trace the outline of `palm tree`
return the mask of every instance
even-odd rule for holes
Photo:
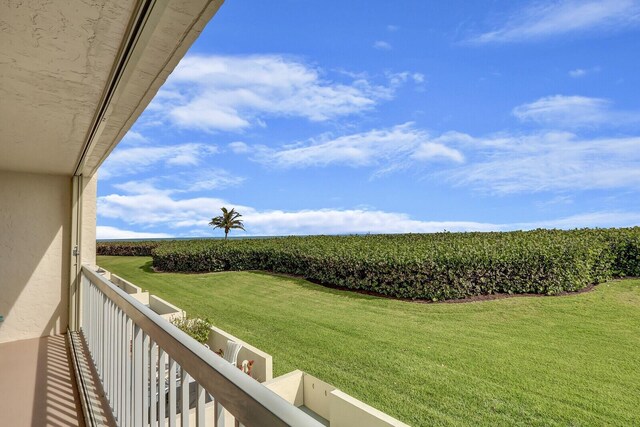
[[[236,212],[234,208],[229,211],[224,207],[221,208],[223,215],[215,217],[209,222],[209,225],[214,227],[214,229],[217,228],[224,229],[225,233],[225,241],[227,238],[228,234],[231,229],[240,229],[245,231],[243,223],[243,220],[239,219],[242,215],[240,213]]]

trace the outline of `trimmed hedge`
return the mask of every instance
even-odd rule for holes
[[[640,228],[623,229],[541,230],[500,233],[453,233],[350,236],[321,236],[231,240],[201,240],[164,242],[152,251],[154,267],[160,270],[178,272],[205,272],[235,270],[262,270],[301,276],[321,283],[401,298],[441,300],[500,293],[556,294],[565,291],[575,291],[617,276],[640,276]]]
[[[159,241],[105,241],[97,243],[96,251],[97,255],[126,256],[152,256],[152,250],[156,248],[160,243]]]

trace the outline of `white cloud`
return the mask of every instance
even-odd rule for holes
[[[176,193],[196,192],[213,190],[224,189],[241,185],[245,181],[244,177],[234,175],[223,169],[215,168],[206,168],[208,169],[190,170],[166,176],[156,176],[150,179],[134,180],[122,183],[113,184],[113,187],[128,194],[144,194],[150,192],[156,192],[168,195]]]
[[[242,213],[248,235],[334,234],[355,233],[425,233],[443,231],[500,231],[522,229],[532,229],[541,227],[558,228],[628,226],[640,224],[640,213],[626,212],[593,212],[550,220],[506,224],[469,221],[424,221],[413,219],[405,213],[363,209],[324,209],[291,211],[275,210],[258,210],[248,206],[238,205],[219,198],[203,198],[181,199],[174,198],[162,191],[150,190],[146,194],[127,195],[112,194],[98,199],[98,212],[100,217],[118,219],[133,227],[140,226],[161,228],[174,230],[173,236],[196,235],[211,235],[215,234],[207,225],[211,217],[217,214],[221,206],[233,207]],[[100,236],[121,236],[115,232],[111,234],[102,231]],[[155,233],[143,233],[149,235]]]
[[[570,77],[577,78],[585,76],[587,74],[587,70],[578,68],[579,69],[572,70],[568,73]]]
[[[555,95],[541,98],[531,103],[524,104],[514,108],[513,113],[520,121],[530,121],[545,125],[558,126],[568,128],[591,127],[602,125],[613,126],[640,123],[640,112],[613,110],[611,101],[601,98],[595,98],[580,96],[573,96]]]
[[[311,140],[296,146],[291,146],[276,150],[260,147],[253,159],[277,167],[295,167],[326,166],[332,164],[339,164],[353,167],[374,166],[379,166],[385,169],[401,167],[411,161],[425,161],[438,159],[456,162],[462,162],[464,158],[462,153],[445,145],[443,140],[431,139],[425,131],[415,128],[411,122],[395,127],[342,136],[335,138],[323,138],[319,140]]]
[[[121,183],[113,184],[113,187],[127,194],[145,194],[151,192],[161,192],[168,195],[176,191],[173,189],[158,190],[157,186],[157,182],[160,180],[158,176],[157,178],[153,178],[144,180],[133,180]]]
[[[96,239],[131,239],[154,238],[165,238],[172,237],[171,235],[164,233],[159,233],[139,232],[127,230],[123,230],[115,227],[109,226],[96,226]]]
[[[249,152],[249,145],[241,141],[236,141],[228,144],[228,146],[234,154],[243,154]]]
[[[327,234],[346,233],[365,233],[432,232],[446,230],[455,231],[495,229],[496,225],[475,222],[437,221],[423,221],[413,220],[407,214],[361,209],[333,209],[303,210],[290,212],[279,210],[258,210],[248,206],[238,205],[219,198],[190,198],[180,199],[163,191],[150,188],[143,194],[112,194],[98,198],[98,213],[101,218],[118,219],[133,227],[138,226],[166,228],[175,230],[175,235],[181,235],[183,227],[191,235],[195,229],[208,230],[207,224],[212,216],[216,215],[221,207],[235,208],[241,212],[249,235]]]
[[[245,177],[236,176],[223,169],[211,168],[209,169],[201,170],[194,173],[186,173],[177,180],[185,182],[184,191],[189,191],[191,192],[218,189],[225,189],[237,186],[241,184],[245,181]]]
[[[412,77],[416,84],[417,83],[423,83],[425,82],[425,78],[424,74],[420,73],[414,73],[413,72]]]
[[[392,48],[391,44],[385,41],[378,40],[373,43],[373,48],[380,50],[391,50]]]
[[[120,143],[121,144],[126,144],[130,143],[132,144],[147,143],[150,141],[144,135],[139,132],[131,130],[129,130]]]
[[[245,223],[253,229],[259,230],[261,234],[267,235],[300,234],[332,234],[355,233],[428,233],[446,230],[451,231],[486,231],[494,229],[497,225],[470,221],[422,221],[411,219],[407,214],[374,210],[349,209],[345,210],[333,209],[322,209],[318,210],[305,210],[289,212],[279,210],[250,213],[245,216]]]
[[[425,82],[425,78],[424,74],[417,72],[411,72],[403,71],[405,72],[385,73],[392,87],[398,87],[407,82],[408,81],[412,81],[416,84],[419,85]]]
[[[570,229],[577,228],[592,228],[597,227],[601,228],[618,227],[628,227],[640,225],[640,213],[632,212],[615,212],[600,211],[595,212],[579,214],[557,219],[532,222],[528,223],[514,224],[512,229],[525,229],[548,228]]]
[[[636,0],[562,0],[539,2],[520,10],[510,17],[502,27],[479,35],[468,40],[472,43],[480,44],[531,41],[549,37],[594,30],[619,30],[625,27],[638,25],[640,21],[640,3]]]
[[[188,143],[186,144],[164,146],[145,146],[129,148],[119,148],[109,155],[107,159],[100,169],[100,179],[105,180],[117,176],[128,175],[141,172],[147,170],[153,166],[158,164],[162,164],[166,166],[194,166],[199,164],[207,157],[211,155],[216,154],[218,150],[215,146],[196,143]]]
[[[357,78],[345,83],[329,80],[323,70],[295,59],[277,55],[259,55],[233,56],[213,55],[209,56],[189,55],[182,60],[152,103],[148,111],[154,117],[167,117],[178,126],[209,131],[239,131],[257,125],[265,126],[265,119],[271,117],[299,117],[314,121],[325,121],[366,111],[375,107],[379,102],[393,98],[395,88],[390,84],[375,84],[364,78]]]
[[[387,31],[391,32],[395,32],[400,28],[396,25],[392,25],[390,24],[386,26],[387,30]]]
[[[419,145],[415,152],[410,156],[414,159],[419,160],[428,160],[440,158],[443,159],[447,159],[459,163],[464,162],[464,158],[461,152],[457,150],[438,143],[431,142],[427,142]]]
[[[150,189],[138,194],[111,194],[99,197],[97,202],[98,206],[98,215],[104,218],[119,219],[130,225],[161,226],[171,229],[196,225],[207,225],[209,219],[217,213],[221,206],[225,206],[227,202],[217,198],[202,197],[179,199],[166,191]]]
[[[574,203],[574,199],[573,196],[565,195],[557,195],[550,199],[545,201],[537,202],[534,204],[539,208],[545,208],[554,207],[565,205],[570,205]]]
[[[601,71],[601,69],[598,65],[594,67],[586,69],[584,68],[579,68],[572,70],[568,71],[569,76],[573,78],[580,78],[585,76],[589,74],[597,73]]]
[[[623,188],[637,188],[640,184],[640,137],[602,138],[587,139],[568,132],[547,132],[538,134],[520,135],[503,134],[484,138],[474,138],[467,135],[467,139],[459,138],[459,142],[466,147],[470,160],[467,165],[443,173],[459,185],[470,185],[489,192],[506,193]]]

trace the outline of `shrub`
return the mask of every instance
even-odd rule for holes
[[[212,325],[209,319],[191,318],[186,316],[182,318],[175,318],[171,320],[171,323],[192,337],[197,341],[202,344],[207,342]]]
[[[156,248],[160,243],[159,241],[102,241],[97,243],[96,251],[97,255],[126,256],[152,256],[152,250]]]
[[[291,237],[226,241],[210,240],[176,241],[164,243],[152,251],[154,267],[165,271],[204,272],[234,270],[262,270],[301,276],[321,283],[401,298],[441,300],[499,293],[521,293],[554,294],[565,291],[575,291],[615,276],[640,275],[640,228],[560,231],[556,230],[541,230],[500,233],[447,233],[391,235]]]

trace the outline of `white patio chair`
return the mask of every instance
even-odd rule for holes
[[[242,345],[232,340],[228,340],[226,349],[224,353],[224,359],[235,366],[237,366],[237,360],[239,352],[242,347]]]

